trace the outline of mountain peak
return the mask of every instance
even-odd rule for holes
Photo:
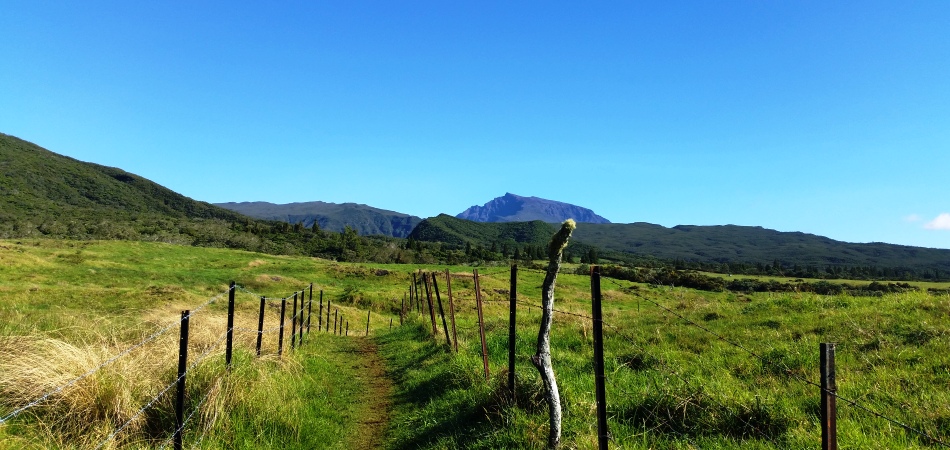
[[[455,217],[478,222],[515,222],[539,220],[549,223],[557,223],[570,218],[583,223],[611,223],[606,219],[596,214],[592,210],[567,203],[533,197],[526,197],[507,192],[504,196],[498,197],[481,206],[474,205]]]

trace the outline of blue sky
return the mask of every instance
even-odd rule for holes
[[[811,233],[851,242],[874,241],[950,249],[950,2],[943,1],[891,2],[748,1],[598,2],[418,2],[68,2],[4,1],[0,23],[0,130],[77,159],[123,168],[202,201],[355,202],[425,217],[443,213],[455,214],[508,192],[587,206],[613,222],[708,225],[737,224]]]

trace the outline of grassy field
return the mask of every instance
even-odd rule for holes
[[[197,306],[226,291],[230,280],[237,281],[237,349],[233,371],[223,372],[223,349],[214,347],[225,327],[226,301],[216,300],[193,317],[193,352],[211,354],[189,379],[189,398],[203,406],[185,434],[186,443],[201,442],[199,448],[543,448],[548,431],[539,375],[530,363],[539,325],[542,272],[521,269],[518,282],[517,397],[514,403],[504,395],[507,376],[508,267],[480,267],[490,374],[483,374],[471,267],[339,264],[321,260],[149,243],[40,241],[0,241],[0,337],[4,354],[0,368],[0,416],[178,320],[181,310]],[[917,434],[862,409],[868,409],[948,443],[950,431],[950,297],[918,292],[873,297],[825,296],[802,293],[714,293],[603,280],[609,428],[616,448],[804,449],[818,447],[818,343],[837,342],[838,393],[861,408],[839,401],[838,434],[842,448],[941,448]],[[137,351],[63,393],[0,426],[0,448],[93,448],[175,376],[177,329],[156,338],[143,353]],[[558,278],[552,354],[565,409],[564,448],[596,448],[589,277],[564,273]],[[265,334],[262,359],[253,356],[256,322],[260,296],[284,297],[311,284],[315,286],[312,326],[317,328],[319,290],[349,324],[350,338],[312,331],[299,350],[276,357],[276,335]],[[400,328],[398,314],[413,270],[439,270],[442,299],[447,304],[445,269],[451,273],[460,353],[449,352],[440,323],[434,337],[428,313],[411,312]],[[170,402],[161,401],[148,418],[135,422],[104,448],[158,448],[167,436]],[[273,327],[279,321],[277,303],[271,299],[264,328]],[[370,314],[370,339],[364,338],[367,310]]]
[[[190,318],[189,362],[205,356],[187,377],[190,405],[201,405],[184,434],[188,447],[199,442],[203,448],[351,448],[367,440],[366,427],[359,424],[379,405],[365,369],[372,362],[361,349],[374,344],[365,338],[346,338],[317,331],[320,288],[326,300],[342,298],[347,270],[317,259],[278,257],[245,252],[148,243],[37,240],[0,242],[0,417],[96,367],[161,330],[169,328],[145,344],[0,426],[0,448],[97,448],[152,448],[161,446],[174,426],[172,403],[174,388],[138,417],[139,409],[176,378],[179,313],[216,299]],[[291,352],[289,298],[283,356],[277,357],[277,332],[264,334],[261,359],[254,356],[259,296],[283,297],[316,283],[311,332],[297,351]],[[225,331],[228,281],[237,281],[233,370],[225,372],[222,339]],[[341,319],[362,323],[350,327],[365,332],[366,312],[347,305],[338,307]],[[269,300],[264,327],[271,330],[279,324],[279,300]],[[383,329],[384,321],[374,314],[374,331]],[[109,435],[131,420],[122,431],[110,440]]]

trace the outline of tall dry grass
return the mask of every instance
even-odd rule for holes
[[[152,340],[110,362],[116,356],[139,344],[155,332],[143,333],[138,341],[124,340],[115,335],[91,333],[84,342],[68,342],[54,337],[20,336],[0,336],[0,417],[42,399],[0,427],[27,425],[28,433],[17,433],[15,438],[0,434],[0,448],[95,448],[104,442],[103,448],[133,448],[152,446],[165,441],[174,428],[174,401],[177,373],[179,328],[176,324]],[[231,383],[223,383],[226,317],[218,312],[203,311],[190,317],[187,391],[191,406],[200,405],[189,426],[199,428],[214,422],[223,415],[228,403],[245,395]],[[257,328],[249,314],[237,316],[235,327],[235,347],[247,353],[255,347],[256,335],[236,330]],[[277,358],[265,355],[276,350],[276,337],[266,340],[264,362]],[[241,378],[262,379],[267,374],[246,372]],[[253,372],[269,371],[272,366],[260,367]],[[165,316],[167,325],[169,314],[153,314],[149,316]],[[285,352],[289,345],[289,336],[285,336]],[[292,370],[294,364],[288,361],[285,365]]]

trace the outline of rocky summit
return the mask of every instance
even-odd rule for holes
[[[455,217],[478,222],[515,222],[539,220],[550,223],[556,223],[571,218],[578,222],[585,223],[611,223],[606,219],[596,214],[592,210],[571,204],[534,197],[525,197],[507,193],[503,196],[496,198],[481,206],[472,206]]]

